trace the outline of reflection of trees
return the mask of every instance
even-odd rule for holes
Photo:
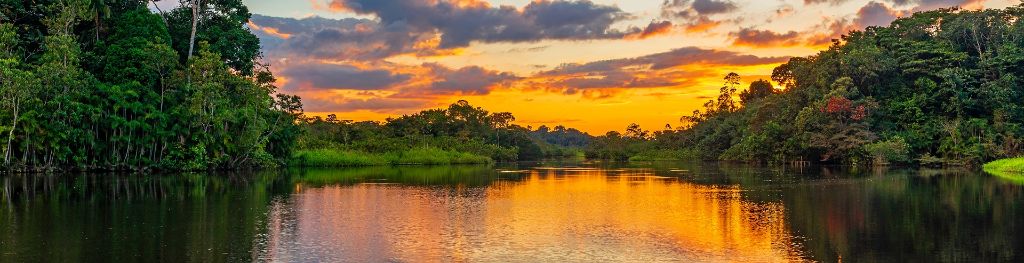
[[[190,173],[172,175],[120,174],[73,174],[51,175],[26,175],[5,177],[0,181],[3,201],[11,205],[18,203],[31,202],[36,199],[46,199],[52,202],[83,202],[99,200],[128,201],[154,199],[200,199],[213,195],[223,195],[237,192],[256,191],[262,192],[273,191],[288,191],[291,187],[285,174],[271,171],[255,173],[220,173],[216,174]]]
[[[251,261],[250,249],[254,239],[263,229],[267,205],[272,196],[287,193],[291,188],[284,175],[271,173],[221,175],[189,174],[169,176],[147,175],[23,175],[0,179],[3,201],[0,205],[0,251],[5,260],[28,262],[122,261],[217,262]]]
[[[787,220],[795,232],[806,237],[806,246],[811,258],[828,261],[840,259],[858,261],[917,261],[924,262],[957,261],[994,262],[1024,260],[1024,236],[1018,235],[1024,226],[1019,218],[1024,212],[1019,201],[1024,195],[1024,189],[973,173],[929,171],[891,171],[873,176],[868,179],[839,184],[800,186],[788,188],[783,195],[788,213]]]
[[[1024,197],[1024,186],[1018,186],[967,170],[843,167],[760,167],[743,164],[713,163],[689,164],[674,164],[687,172],[678,176],[696,184],[717,185],[726,184],[739,186],[743,190],[742,199],[761,203],[782,202],[786,209],[786,221],[794,234],[801,236],[809,258],[824,261],[847,260],[860,261],[917,261],[924,262],[947,261],[976,261],[981,262],[1024,261],[1024,236],[1016,234],[1024,230],[1024,208],[1020,202]]]

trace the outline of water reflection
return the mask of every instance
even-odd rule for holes
[[[477,187],[470,183],[446,187],[369,184],[348,185],[347,176],[340,186],[305,188],[292,199],[275,202],[271,211],[272,232],[268,234],[268,258],[283,261],[349,260],[357,262],[404,261],[499,261],[514,258],[530,261],[589,261],[600,260],[623,261],[742,260],[762,262],[792,259],[798,255],[785,229],[783,206],[779,203],[761,203],[744,201],[737,186],[704,186],[685,183],[674,178],[657,176],[649,169],[607,170],[577,169],[535,169],[512,180],[499,180],[485,187]],[[396,180],[409,180],[397,175]]]
[[[493,166],[382,167],[227,174],[7,176],[0,179],[0,261],[183,261],[224,262],[269,261],[295,262],[464,261],[476,262],[539,261],[737,261],[760,262],[797,261],[1024,261],[1024,236],[1015,234],[1024,226],[1024,187],[969,171],[809,167],[796,169],[696,163],[553,163]]]

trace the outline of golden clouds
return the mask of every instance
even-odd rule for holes
[[[292,36],[290,34],[282,33],[277,29],[272,27],[262,27],[250,21],[247,24],[250,29],[258,31],[264,34],[283,39],[288,39]]]

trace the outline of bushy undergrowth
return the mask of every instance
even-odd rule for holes
[[[403,151],[380,153],[369,153],[351,150],[331,149],[304,150],[298,151],[293,159],[292,165],[303,167],[341,167],[364,166],[399,165],[436,165],[459,164],[483,164],[493,162],[491,158],[485,156],[469,153],[445,150],[429,147],[418,147]]]
[[[692,150],[686,149],[677,150],[663,149],[653,149],[649,150],[645,150],[634,156],[629,158],[630,161],[663,161],[686,160],[697,160],[700,158],[698,153]]]

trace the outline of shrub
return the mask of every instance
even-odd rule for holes
[[[909,159],[909,146],[902,137],[897,136],[883,141],[879,141],[864,145],[864,150],[870,154],[873,159],[873,163],[877,165],[883,165],[891,163],[906,163]]]

